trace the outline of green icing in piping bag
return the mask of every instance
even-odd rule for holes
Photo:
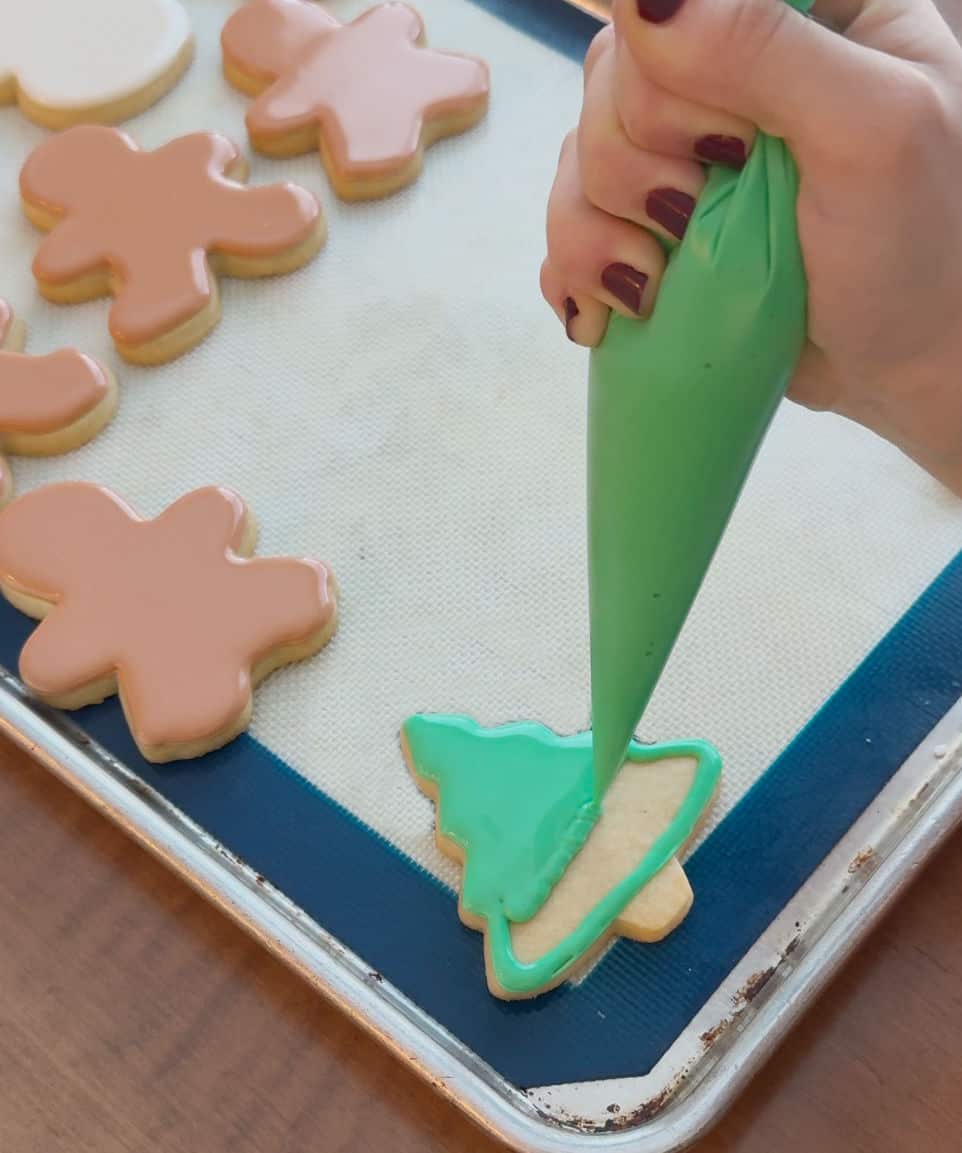
[[[601,798],[616,773],[700,586],[765,433],[788,384],[805,341],[807,289],[796,224],[797,170],[784,142],[761,134],[742,173],[713,168],[682,243],[671,254],[652,318],[638,322],[613,315],[605,338],[590,360],[588,432],[588,534],[595,797]]]
[[[699,740],[644,747],[632,738],[704,577],[746,477],[805,343],[807,290],[796,225],[797,170],[784,142],[760,134],[744,171],[712,170],[681,245],[672,252],[652,319],[636,322],[612,315],[606,337],[591,359],[588,434],[588,522],[593,732],[564,738],[535,723],[485,729],[466,717],[420,715],[408,719],[401,733],[406,756],[420,783],[437,800],[439,831],[463,856],[462,911],[486,929],[489,963],[502,990],[513,996],[535,992],[559,979],[603,937],[631,901],[685,845],[715,791],[722,765],[717,751]],[[535,917],[603,814],[604,794],[624,761],[655,761],[668,757],[692,757],[696,765],[693,780],[675,816],[631,872],[609,890],[566,937],[533,961],[523,962],[513,953],[510,926]],[[810,0],[788,0],[804,12]]]
[[[412,772],[437,795],[439,828],[442,836],[459,847],[465,857],[460,906],[475,920],[485,922],[491,965],[501,987],[512,995],[532,993],[556,981],[597,943],[632,899],[686,844],[715,791],[722,765],[713,747],[698,740],[651,746],[632,743],[627,754],[632,761],[652,762],[671,757],[691,757],[697,762],[692,783],[677,813],[630,873],[611,888],[567,937],[534,961],[520,962],[511,947],[510,923],[527,921],[537,913],[601,816],[602,806],[594,799],[591,733],[562,737],[535,723],[519,723],[488,729],[463,716],[417,715],[406,720],[401,735]]]

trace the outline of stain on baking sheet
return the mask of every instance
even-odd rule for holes
[[[874,867],[875,861],[875,850],[870,846],[859,852],[849,864],[848,869],[849,874],[855,874],[864,867],[870,865]]]
[[[574,1113],[557,1106],[553,1107],[548,1103],[538,1106],[538,1111],[543,1119],[560,1127],[574,1129],[582,1133],[610,1133],[627,1131],[638,1127],[650,1121],[665,1109],[687,1076],[687,1072],[682,1072],[664,1089],[634,1109],[626,1110],[620,1104],[613,1102],[606,1107],[606,1112],[611,1115],[603,1121]]]
[[[733,1000],[736,1005],[747,1005],[752,1003],[759,995],[774,975],[778,966],[773,965],[753,974],[735,995]]]
[[[615,1101],[605,1107],[609,1116],[604,1121],[574,1114],[563,1108],[546,1103],[537,1107],[544,1120],[566,1128],[574,1128],[580,1132],[605,1133],[626,1131],[642,1125],[660,1114],[672,1101],[691,1071],[691,1066],[678,1074],[663,1090],[634,1109],[629,1110]],[[705,1054],[714,1049],[722,1039],[733,1040],[732,1026],[739,1023],[745,1013],[767,987],[780,968],[797,950],[801,943],[801,924],[796,923],[797,930],[782,950],[774,964],[751,975],[732,997],[734,1012],[723,1018],[700,1034],[699,1038]],[[869,850],[868,859],[874,855]]]
[[[732,1023],[732,1017],[726,1017],[707,1030],[700,1034],[700,1040],[706,1052],[713,1047],[729,1028]]]

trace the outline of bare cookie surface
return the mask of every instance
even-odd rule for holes
[[[21,196],[26,214],[38,227],[50,231],[38,248],[32,269],[42,293],[50,300],[69,303],[112,294],[109,327],[121,356],[138,363],[157,363],[178,356],[203,338],[220,317],[216,274],[260,276],[289,271],[306,263],[324,242],[324,220],[314,195],[292,183],[250,188],[239,182],[245,168],[238,149],[224,136],[200,132],[176,139],[153,151],[142,151],[129,136],[116,129],[84,125],[51,137],[30,154],[20,174]]]
[[[249,724],[253,686],[275,668],[318,652],[332,635],[336,621],[336,588],[332,572],[318,561],[289,558],[252,558],[257,532],[244,502],[229,490],[211,487],[190,492],[153,520],[142,520],[110,491],[87,483],[56,484],[30,492],[0,511],[0,586],[13,605],[42,621],[21,650],[20,676],[31,691],[56,707],[76,708],[118,692],[134,739],[147,760],[162,761],[195,756],[228,742]]]
[[[254,148],[271,155],[292,155],[319,148],[337,194],[349,200],[386,195],[417,178],[426,146],[442,137],[464,131],[481,119],[487,107],[489,84],[487,65],[473,57],[425,48],[421,16],[405,3],[381,3],[344,26],[312,0],[249,0],[225,24],[222,39],[226,75],[237,87],[257,97],[247,113],[247,128]]]
[[[48,127],[61,128],[81,121],[111,123],[136,115],[155,102],[174,85],[191,60],[192,46],[187,12],[180,0],[0,0],[0,103],[18,103],[28,117]]]

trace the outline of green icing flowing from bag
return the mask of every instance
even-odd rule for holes
[[[765,433],[797,363],[806,335],[806,284],[796,224],[797,170],[784,142],[761,134],[742,173],[713,169],[682,243],[671,255],[652,318],[640,322],[612,315],[606,338],[591,357],[588,432],[588,523],[595,794],[599,798],[615,775],[692,604]]]

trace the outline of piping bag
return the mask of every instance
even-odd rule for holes
[[[590,358],[588,416],[588,523],[594,795],[599,800],[624,762],[627,749],[696,596],[767,429],[788,384],[805,342],[807,288],[796,223],[797,169],[784,141],[761,134],[742,172],[713,168],[682,242],[671,254],[651,319],[638,321],[612,314],[606,336]]]

